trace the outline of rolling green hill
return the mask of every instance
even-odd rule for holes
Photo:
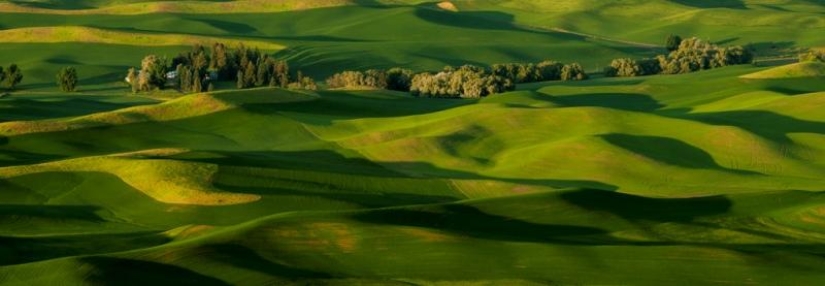
[[[777,54],[793,49],[825,45],[817,33],[825,6],[821,1],[523,1],[519,0],[432,2],[399,0],[369,1],[0,1],[0,65],[17,62],[26,76],[19,89],[0,99],[0,284],[5,285],[281,285],[529,285],[566,284],[695,285],[714,284],[817,285],[825,276],[825,176],[825,87],[819,62],[769,68],[739,65],[687,74],[519,84],[517,90],[480,99],[417,98],[402,92],[379,90],[335,90],[301,91],[273,88],[235,90],[225,81],[216,92],[131,95],[122,77],[147,54],[174,56],[192,43],[218,41],[256,46],[319,79],[341,70],[400,66],[427,71],[461,63],[534,62],[545,58],[580,63],[594,73],[617,57],[641,58],[664,52],[659,45],[667,34],[696,35],[727,44],[756,43],[757,52]],[[80,93],[59,93],[53,81],[58,67],[76,66],[80,74]]]

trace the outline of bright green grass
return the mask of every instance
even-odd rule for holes
[[[634,0],[630,1],[568,1],[564,3],[549,1],[526,1],[520,0],[472,1],[456,1],[460,9],[470,12],[499,11],[487,15],[508,15],[517,23],[548,28],[561,28],[603,37],[657,44],[663,43],[666,35],[670,33],[686,36],[695,36],[712,41],[730,44],[755,44],[761,53],[768,54],[791,47],[825,46],[821,38],[814,35],[825,25],[821,15],[825,8],[820,1],[800,1],[792,0],[770,1],[755,0],[709,1]]]
[[[823,280],[825,225],[825,114],[825,83],[817,78],[744,79],[744,75],[774,71],[750,66],[736,66],[684,75],[597,79],[583,82],[549,82],[519,85],[519,90],[478,100],[425,99],[388,91],[335,91],[301,92],[267,88],[180,96],[164,101],[128,95],[122,75],[145,54],[173,55],[187,47],[152,48],[67,42],[63,44],[2,44],[0,63],[15,61],[25,68],[26,82],[11,97],[0,99],[0,230],[0,284],[197,284],[201,285],[252,284],[445,284],[449,285],[594,284],[666,285],[671,284],[816,284]],[[83,25],[126,31],[133,26],[141,30],[273,41],[290,47],[280,54],[318,78],[340,69],[403,65],[427,70],[462,62],[532,61],[544,58],[582,60],[596,67],[617,56],[644,56],[653,50],[604,40],[594,41],[557,32],[533,32],[509,23],[569,23],[560,27],[637,41],[658,40],[662,25],[614,31],[631,20],[658,22],[637,14],[681,10],[672,23],[722,35],[727,22],[749,17],[765,25],[766,36],[748,32],[744,36],[819,45],[798,22],[789,22],[783,35],[772,31],[778,23],[806,17],[822,8],[818,1],[568,1],[553,7],[537,1],[511,18],[488,10],[505,11],[527,1],[457,1],[460,13],[436,12],[428,6],[351,6],[279,13],[236,15],[166,14],[129,16],[41,16],[2,14],[0,27]],[[81,67],[81,93],[67,95],[54,92],[53,72],[66,64]],[[103,4],[96,1],[70,2],[52,1],[54,8],[75,9]],[[773,4],[790,11],[767,13]]]
[[[755,73],[742,76],[742,78],[755,79],[772,79],[816,77],[825,77],[825,63],[821,62],[804,62],[800,63],[783,66],[778,67]]]

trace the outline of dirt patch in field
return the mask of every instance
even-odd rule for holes
[[[452,2],[448,1],[444,1],[439,3],[436,6],[443,10],[455,12],[456,12],[460,11],[458,9]]]

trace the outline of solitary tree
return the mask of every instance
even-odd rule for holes
[[[73,67],[66,67],[61,69],[56,76],[57,83],[61,90],[65,92],[72,92],[76,89],[78,82],[78,77],[76,69]]]
[[[18,84],[22,81],[23,77],[22,72],[16,64],[11,64],[8,68],[5,74],[5,84],[8,89],[13,90],[16,86]]]
[[[671,34],[667,37],[666,44],[666,49],[670,52],[674,51],[678,49],[682,41],[682,39],[680,36]]]

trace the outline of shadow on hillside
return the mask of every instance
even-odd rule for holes
[[[317,172],[325,172],[390,178],[407,177],[403,174],[386,168],[369,160],[358,157],[345,157],[338,153],[332,151],[322,150],[298,151],[291,152],[279,151],[265,151],[218,151],[190,152],[167,157],[158,157],[185,161],[209,163],[226,166],[269,168],[291,170],[301,170]]]
[[[783,56],[787,56],[796,45],[796,41],[783,41],[781,42],[765,42],[749,43],[746,47],[753,51],[756,55],[758,57]],[[795,52],[793,54],[795,57]]]
[[[596,190],[580,190],[582,191],[565,192],[560,196],[563,200],[593,212],[607,212],[627,220],[636,221],[670,222],[687,223],[693,222],[696,218],[726,214],[734,204],[728,198],[721,196],[690,198],[652,198],[637,196],[614,192],[608,192]]]
[[[659,162],[684,168],[699,169],[712,169],[738,173],[751,174],[758,174],[758,173],[727,168],[719,165],[710,154],[703,150],[679,140],[667,137],[643,136],[611,133],[599,136],[611,144],[622,148],[631,152]]]
[[[173,265],[147,261],[122,258],[106,257],[98,256],[100,257],[86,257],[78,258],[78,261],[85,264],[85,268],[91,268],[85,278],[85,282],[95,285],[230,285],[230,284],[218,279],[181,267]]]
[[[335,120],[346,119],[407,116],[431,113],[474,103],[476,101],[458,100],[430,99],[416,98],[403,93],[384,92],[380,94],[351,91],[321,91],[321,98],[311,101],[268,104],[246,104],[241,107],[250,112],[261,114],[273,114],[281,112],[291,112],[309,114],[323,114],[325,117],[318,117],[307,123],[315,124],[332,125]],[[300,121],[305,120],[298,117],[292,119]]]
[[[353,218],[359,221],[376,224],[409,226],[429,228],[475,238],[502,241],[545,243],[577,245],[625,245],[654,246],[685,245],[709,247],[739,251],[771,245],[742,245],[722,243],[703,242],[695,237],[703,237],[699,233],[693,238],[677,239],[659,236],[656,232],[647,233],[648,238],[636,240],[616,237],[607,230],[594,227],[559,224],[549,224],[529,222],[517,218],[486,213],[473,206],[461,204],[447,204],[449,205],[378,210],[354,214]],[[686,231],[712,232],[723,229],[730,230],[731,226],[725,225],[724,221],[715,222],[714,218],[728,214],[734,202],[724,196],[718,196],[691,198],[650,198],[620,193],[586,189],[558,194],[561,199],[580,208],[585,212],[604,217],[606,223],[617,218],[637,225],[639,231],[646,232],[651,226],[667,224],[673,229],[682,229]],[[764,231],[735,229],[744,233],[777,239],[788,239],[783,235]],[[774,245],[773,248],[782,248],[782,245]],[[551,209],[545,215],[552,215]]]
[[[781,93],[787,95],[796,95],[825,91],[825,81],[813,81],[809,78],[787,78],[785,79],[763,79],[754,82],[765,85],[764,89],[775,92]]]
[[[0,149],[0,154],[9,157],[8,159],[0,158],[0,167],[23,165],[42,163],[66,158],[68,156],[37,153],[15,150],[8,150]],[[4,137],[0,139],[0,147],[9,143],[9,138]]]
[[[413,175],[416,177],[429,178],[452,179],[483,180],[487,180],[498,181],[516,184],[548,187],[555,188],[590,188],[608,191],[615,191],[619,187],[595,181],[581,180],[565,180],[543,179],[519,179],[509,178],[491,177],[459,170],[444,169],[433,165],[427,162],[383,162],[382,165],[394,170]]]
[[[100,112],[120,109],[144,104],[146,103],[116,103],[103,101],[78,98],[62,98],[58,100],[45,100],[31,99],[22,97],[13,99],[6,101],[0,102],[3,111],[0,115],[0,121],[35,120],[77,116]]]
[[[220,20],[208,18],[201,19],[195,18],[185,18],[185,20],[188,20],[202,23],[230,34],[250,34],[257,33],[260,31],[254,27],[247,24]]]
[[[742,110],[735,111],[708,113],[693,113],[680,115],[676,118],[691,120],[711,125],[726,126],[733,126],[741,128],[760,137],[777,143],[788,144],[793,144],[793,140],[787,136],[792,133],[804,133],[825,134],[825,123],[799,119],[784,115],[767,111],[755,110]]]
[[[227,264],[230,266],[265,274],[274,277],[291,279],[304,279],[308,278],[323,279],[335,278],[332,274],[304,269],[296,268],[272,261],[260,255],[254,250],[244,246],[235,244],[211,244],[197,247],[193,250],[186,250],[205,255],[197,257],[200,259],[207,259],[219,264]],[[272,253],[276,255],[281,253]]]
[[[595,93],[591,94],[580,94],[560,96],[554,96],[536,97],[540,100],[545,100],[559,105],[571,107],[602,107],[629,111],[650,112],[657,110],[665,106],[661,104],[650,96],[645,94],[629,93]]]
[[[825,134],[825,123],[800,119],[768,111],[754,110],[743,110],[720,112],[691,113],[691,109],[681,109],[659,110],[665,106],[646,94],[637,94],[617,93],[615,94],[582,94],[559,96],[536,97],[536,99],[549,101],[555,104],[571,107],[591,106],[608,108],[620,110],[642,112],[651,112],[657,115],[678,119],[689,120],[710,125],[738,127],[766,139],[779,143],[793,143],[787,135],[791,133],[806,133]],[[766,89],[790,95],[812,92],[808,89],[794,89],[792,84],[773,85]],[[697,163],[695,164],[710,166],[705,163]],[[688,148],[678,148],[686,152]]]
[[[617,190],[616,186],[593,181],[538,179],[517,179],[492,177],[456,170],[443,169],[426,162],[395,162],[375,163],[362,158],[347,158],[331,151],[280,152],[276,151],[234,152],[213,151],[205,152],[186,153],[166,158],[177,160],[217,164],[222,167],[215,179],[214,184],[220,189],[236,193],[251,193],[267,196],[309,196],[350,203],[370,208],[404,205],[442,203],[465,199],[461,196],[450,196],[456,192],[447,180],[457,179],[464,180],[484,180],[504,182],[517,185],[554,188],[590,188],[612,191]],[[310,179],[290,178],[282,176],[268,176],[264,173],[258,174],[226,168],[230,166],[268,168],[272,171],[283,170],[291,170],[309,172],[321,176],[325,173],[332,175],[355,175],[379,179],[399,179],[407,180],[412,184],[431,192],[443,188],[443,195],[427,195],[399,192],[393,186],[356,184],[321,182]],[[245,184],[246,181],[258,183],[249,185]]]
[[[743,0],[669,0],[672,2],[686,6],[703,9],[720,8],[743,9],[748,9]]]
[[[0,220],[11,219],[18,219],[24,217],[59,221],[72,220],[80,220],[95,223],[106,221],[97,214],[101,209],[100,207],[92,206],[46,205],[12,205],[2,204],[0,207]]]
[[[85,5],[84,1],[61,0],[57,1],[43,1],[21,0],[9,0],[9,2],[22,6],[26,7],[39,8],[50,9],[73,10],[93,9],[97,7]]]
[[[136,233],[108,234],[92,234],[36,237],[6,237],[0,236],[0,248],[3,252],[12,254],[5,260],[0,260],[0,264],[11,265],[79,255],[89,255],[124,251],[150,247],[164,244],[172,240],[169,237],[152,232],[138,232]]]
[[[286,40],[291,41],[296,41],[319,42],[349,42],[353,43],[358,42],[374,42],[374,40],[359,39],[353,38],[348,38],[336,36],[324,35],[302,35],[298,36],[294,35],[278,35],[271,37],[266,37],[266,39]]]
[[[500,216],[486,213],[473,206],[452,204],[442,206],[437,209],[396,209],[380,210],[356,214],[352,217],[359,221],[368,223],[420,227],[436,229],[462,236],[501,241],[547,243],[570,244],[591,244],[590,239],[594,238],[600,241],[605,239],[612,240],[606,231],[598,228],[566,225],[542,224],[534,223],[510,217]]]
[[[355,190],[340,188],[334,185],[306,180],[294,180],[272,179],[257,177],[256,180],[278,183],[300,184],[300,188],[292,187],[250,187],[224,184],[219,182],[214,185],[221,190],[235,193],[256,194],[272,199],[272,203],[277,203],[285,197],[301,197],[316,198],[356,205],[362,208],[380,208],[397,206],[431,204],[455,202],[467,198],[458,196],[412,194],[408,193],[399,193],[385,187],[378,186],[369,190]],[[422,188],[433,188],[433,184],[423,180],[421,182],[430,184],[422,184]],[[445,182],[442,187],[446,193],[453,192]]]

